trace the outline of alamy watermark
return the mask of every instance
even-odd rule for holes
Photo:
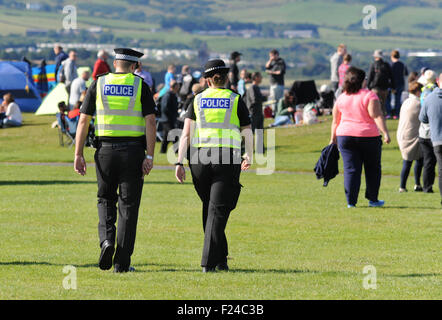
[[[77,272],[76,267],[71,265],[64,266],[63,273],[68,275],[63,278],[62,285],[65,290],[76,290],[77,288]]]
[[[76,30],[77,28],[77,10],[75,6],[71,5],[64,6],[63,13],[65,15],[62,22],[63,28],[63,29],[68,30]]]
[[[266,141],[264,142],[264,129],[255,129],[253,133],[251,129],[245,129],[240,132],[246,145],[250,144],[254,145],[254,150],[252,158],[252,165],[257,165],[256,170],[257,175],[270,175],[275,172],[276,163],[275,154],[276,136],[275,129],[266,129]],[[194,148],[190,142],[189,163],[194,164],[200,163],[205,164],[211,163],[214,164],[240,164],[242,160],[239,148],[231,153],[228,147],[226,150],[221,150],[221,154],[215,149],[208,150],[204,148],[199,149],[195,147]],[[179,144],[179,138],[181,137],[182,129],[174,129],[169,131],[168,136],[162,138],[174,143],[173,146],[168,148],[167,153],[167,159],[170,164],[173,164],[177,162],[177,155],[175,151],[178,150]]]
[[[372,265],[368,265],[363,268],[363,274],[367,274],[366,275],[363,279],[363,288],[367,290],[376,290],[377,288],[377,277],[376,268]]]
[[[375,6],[371,5],[367,5],[363,7],[362,13],[366,15],[363,19],[362,22],[363,28],[366,30],[373,30],[377,29],[377,9]]]

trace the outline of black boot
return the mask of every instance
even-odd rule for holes
[[[115,248],[114,249],[114,244],[109,241],[110,240],[104,240],[101,246],[101,252],[99,260],[99,268],[102,270],[109,270],[112,266],[112,260]]]

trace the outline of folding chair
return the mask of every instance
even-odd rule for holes
[[[77,127],[78,119],[69,119],[66,115],[61,113],[57,113],[56,116],[58,125],[58,129],[59,141],[60,146],[64,146],[71,147],[75,144],[76,129]]]

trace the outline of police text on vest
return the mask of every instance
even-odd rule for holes
[[[104,95],[111,96],[128,96],[132,97],[134,94],[134,87],[129,85],[105,85],[104,88]]]
[[[217,108],[224,109],[228,109],[231,107],[230,102],[231,104],[231,100],[228,98],[201,98],[201,103],[200,107],[204,109],[205,108],[212,108],[216,109]]]

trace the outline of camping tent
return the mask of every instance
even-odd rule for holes
[[[2,101],[3,95],[7,93],[11,93],[22,112],[35,112],[41,103],[41,99],[37,90],[34,85],[32,78],[31,71],[28,64],[25,62],[16,62],[0,61],[0,101]]]
[[[60,83],[56,85],[44,99],[41,105],[38,109],[35,114],[38,115],[51,115],[55,114],[59,112],[58,103],[64,101],[68,105],[68,96],[65,85],[64,83]]]
[[[55,114],[59,112],[58,105],[59,102],[64,101],[68,106],[68,95],[64,83],[58,83],[49,93],[44,99],[40,106],[35,114],[38,115],[48,115]],[[83,71],[90,71],[90,67],[84,66],[86,67],[79,67],[77,70],[80,77]],[[92,81],[90,78],[86,84],[88,88]]]

